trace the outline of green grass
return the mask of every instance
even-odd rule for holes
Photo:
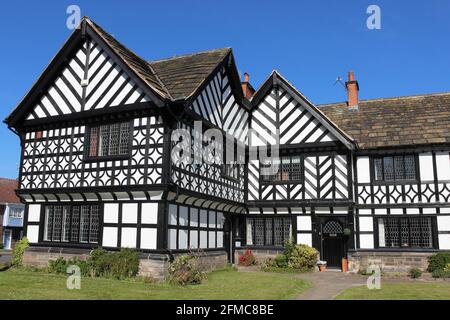
[[[336,299],[341,300],[450,300],[450,283],[445,283],[441,282],[437,283],[420,283],[408,282],[406,283],[387,283],[382,285],[380,290],[369,290],[366,286],[351,288],[344,291],[337,296]]]
[[[171,285],[164,283],[147,283],[136,280],[119,280],[99,278],[81,278],[81,290],[70,290],[66,288],[66,276],[18,269],[11,269],[0,273],[0,299],[108,299],[167,299],[172,300],[185,299],[190,300],[217,299],[221,300],[238,299],[254,300],[261,299],[291,299],[308,288],[309,284],[304,281],[288,275],[262,272],[238,272],[230,269],[214,271],[208,275],[208,279],[201,284],[183,287]]]

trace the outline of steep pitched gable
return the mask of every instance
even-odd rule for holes
[[[252,106],[251,129],[252,129],[251,144],[253,146],[278,143],[283,144],[294,144],[298,145],[314,143],[323,143],[327,142],[338,141],[342,143],[347,147],[351,149],[355,147],[352,139],[333,123],[291,84],[277,72],[274,71],[255,94],[252,100]],[[277,143],[274,134],[279,128],[279,140]]]
[[[74,31],[63,47],[54,58],[30,91],[13,111],[5,121],[10,126],[16,126],[20,122],[66,115],[72,113],[117,106],[151,101],[158,106],[163,106],[163,100],[168,96],[156,76],[147,63],[120,44],[111,36],[87,18],[84,18],[80,24],[79,28]]]

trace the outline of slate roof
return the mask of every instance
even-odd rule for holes
[[[450,143],[450,93],[444,93],[388,98],[359,101],[359,111],[348,110],[346,102],[316,106],[344,131],[356,140],[360,149],[368,149],[433,144]]]
[[[0,179],[0,202],[1,204],[6,203],[20,203],[20,199],[16,196],[15,191],[18,187],[18,181],[13,179],[1,178]]]
[[[189,98],[211,73],[225,58],[231,52],[231,48],[225,48],[217,49],[152,61],[146,61],[116,40],[116,39],[87,17],[86,20],[108,44],[124,61],[131,68],[153,89],[162,97],[172,100],[177,100]]]
[[[195,91],[211,73],[216,67],[220,63],[232,52],[231,48],[223,48],[201,52],[148,62],[148,63],[155,72],[164,85],[164,86],[174,100],[185,99],[191,96]]]

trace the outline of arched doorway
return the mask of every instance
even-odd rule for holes
[[[343,226],[341,222],[334,219],[324,221],[321,225],[322,245],[322,255],[321,259],[327,261],[327,267],[336,267],[340,268],[342,259],[344,256],[344,239]]]

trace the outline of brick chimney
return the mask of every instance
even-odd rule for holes
[[[348,97],[347,104],[349,108],[349,109],[358,110],[358,98],[359,86],[358,81],[355,80],[354,73],[353,71],[349,71],[348,74],[348,81],[345,83],[346,85]]]
[[[241,82],[242,88],[244,95],[247,99],[250,99],[253,95],[255,93],[255,89],[253,88],[249,82],[249,75],[246,71],[244,74],[244,81]]]

